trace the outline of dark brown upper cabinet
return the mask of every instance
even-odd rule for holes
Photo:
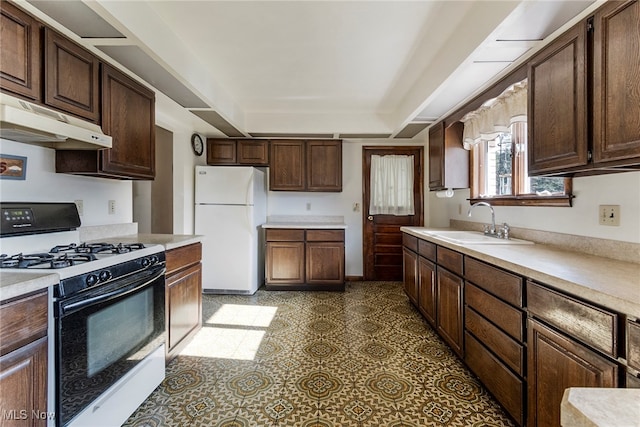
[[[309,141],[297,140],[275,140],[270,143],[270,190],[277,191],[342,192],[342,140],[313,140]]]
[[[305,176],[305,142],[300,140],[276,140],[271,141],[270,154],[270,170],[269,189],[273,191],[303,191],[306,189]]]
[[[331,192],[338,192],[342,191],[342,141],[330,140],[319,140],[315,141],[306,141],[306,191]]]
[[[45,104],[96,123],[100,123],[100,89],[99,62],[98,58],[88,51],[59,34],[49,28],[45,28],[45,41],[44,45],[45,59],[44,77],[45,81],[44,100]]]
[[[640,0],[623,2],[615,1],[608,2],[601,8],[596,11],[593,21],[593,72],[594,97],[593,104],[593,159],[595,164],[602,164],[620,162],[625,165],[627,159],[634,159],[637,165],[640,161]]]
[[[41,85],[41,71],[42,55],[40,39],[41,24],[32,17],[10,3],[3,0],[0,10],[0,26],[2,33],[0,40],[0,89],[36,101],[40,101],[42,96]]]
[[[462,122],[455,122],[450,126],[445,128],[445,122],[440,122],[429,128],[429,189],[432,191],[442,190],[448,188],[469,188],[469,151],[464,149],[462,144],[463,126]]]
[[[250,139],[242,140],[237,140],[217,138],[207,138],[207,165],[233,165],[256,166],[268,166],[269,162],[269,140],[254,140]]]
[[[125,179],[153,180],[155,176],[155,93],[109,65],[102,64],[102,130],[113,138],[112,148],[96,151],[78,150],[56,151],[56,172]]]
[[[617,166],[640,167],[640,90],[640,57],[637,52],[640,41],[640,4],[638,0],[608,2],[590,18],[577,24],[534,56],[528,64],[529,110],[529,175],[571,175],[577,173],[601,173],[614,171]]]
[[[583,166],[588,163],[587,102],[587,93],[586,22],[582,22],[565,33],[535,56],[529,64],[528,86],[529,94],[528,119],[529,123],[529,174],[557,171],[561,172],[568,168]]]

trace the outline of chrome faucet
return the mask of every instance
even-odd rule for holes
[[[497,236],[496,230],[495,219],[495,212],[493,207],[487,202],[482,201],[474,204],[469,208],[468,213],[468,217],[471,217],[471,213],[474,208],[478,206],[484,206],[488,207],[491,211],[491,226],[485,226],[484,235]]]

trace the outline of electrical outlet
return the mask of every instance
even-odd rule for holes
[[[609,226],[620,226],[620,205],[599,205],[599,224]]]
[[[358,202],[354,202],[353,207],[353,211],[355,212],[359,212],[360,210],[360,204]]]
[[[74,203],[75,203],[77,207],[78,213],[81,216],[83,216],[83,200],[75,200]]]
[[[114,200],[109,200],[108,203],[108,214],[110,215],[114,215],[116,212],[116,201]]]
[[[311,204],[312,203],[308,202],[306,204],[306,210],[309,211],[311,210]]]

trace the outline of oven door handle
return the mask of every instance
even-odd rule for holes
[[[160,271],[155,270],[150,274],[154,274],[142,283],[140,283],[140,278],[127,285],[122,286],[108,292],[95,295],[75,302],[71,302],[67,304],[62,303],[60,306],[60,316],[62,317],[90,306],[118,297],[127,295],[143,288],[147,286],[165,274],[166,268],[163,267]],[[132,280],[128,280],[128,282],[132,282]]]

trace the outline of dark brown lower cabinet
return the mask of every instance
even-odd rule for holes
[[[0,306],[0,407],[2,411],[1,426],[46,426],[46,416],[41,419],[32,414],[47,414],[47,377],[48,363],[47,354],[48,342],[47,337],[48,299],[47,292],[45,291],[8,302]]]
[[[202,326],[202,301],[201,244],[199,243],[166,251],[167,267],[167,272],[165,280],[166,295],[167,358],[170,359],[176,356]]]
[[[492,353],[472,335],[465,332],[465,361],[486,387],[496,398],[519,425],[523,425],[525,412],[524,409],[524,381],[512,372]]]
[[[46,419],[40,419],[32,414],[47,414],[47,338],[43,337],[19,349],[0,357],[0,406],[3,410],[1,426],[33,426],[44,427],[47,423]]]
[[[306,283],[310,285],[344,285],[344,243],[340,242],[307,242],[305,247],[306,251]]]
[[[437,305],[436,290],[436,265],[432,262],[421,256],[418,259],[418,300],[418,307],[420,311],[429,323],[434,327],[436,326]]]
[[[265,277],[265,287],[269,290],[344,290],[345,254],[345,230],[305,229],[266,229]]]
[[[627,366],[626,384],[627,388],[640,388],[640,323],[631,319],[627,319],[626,326],[626,352],[625,350],[628,368]]]
[[[274,284],[304,284],[305,280],[305,246],[303,240],[298,242],[267,242],[266,259],[268,260],[266,264],[267,267],[266,276],[267,285]]]
[[[560,405],[565,389],[571,387],[618,387],[618,364],[601,356],[594,351],[534,320],[528,319],[528,326],[528,421],[527,425],[540,427],[553,426],[560,426]]]
[[[403,250],[403,281],[406,294],[414,305],[418,305],[419,286],[418,267],[418,255],[405,247]]]
[[[462,358],[464,357],[463,336],[463,295],[464,283],[463,279],[445,269],[438,266],[436,270],[437,302],[437,330],[443,338],[451,347],[454,352]]]

